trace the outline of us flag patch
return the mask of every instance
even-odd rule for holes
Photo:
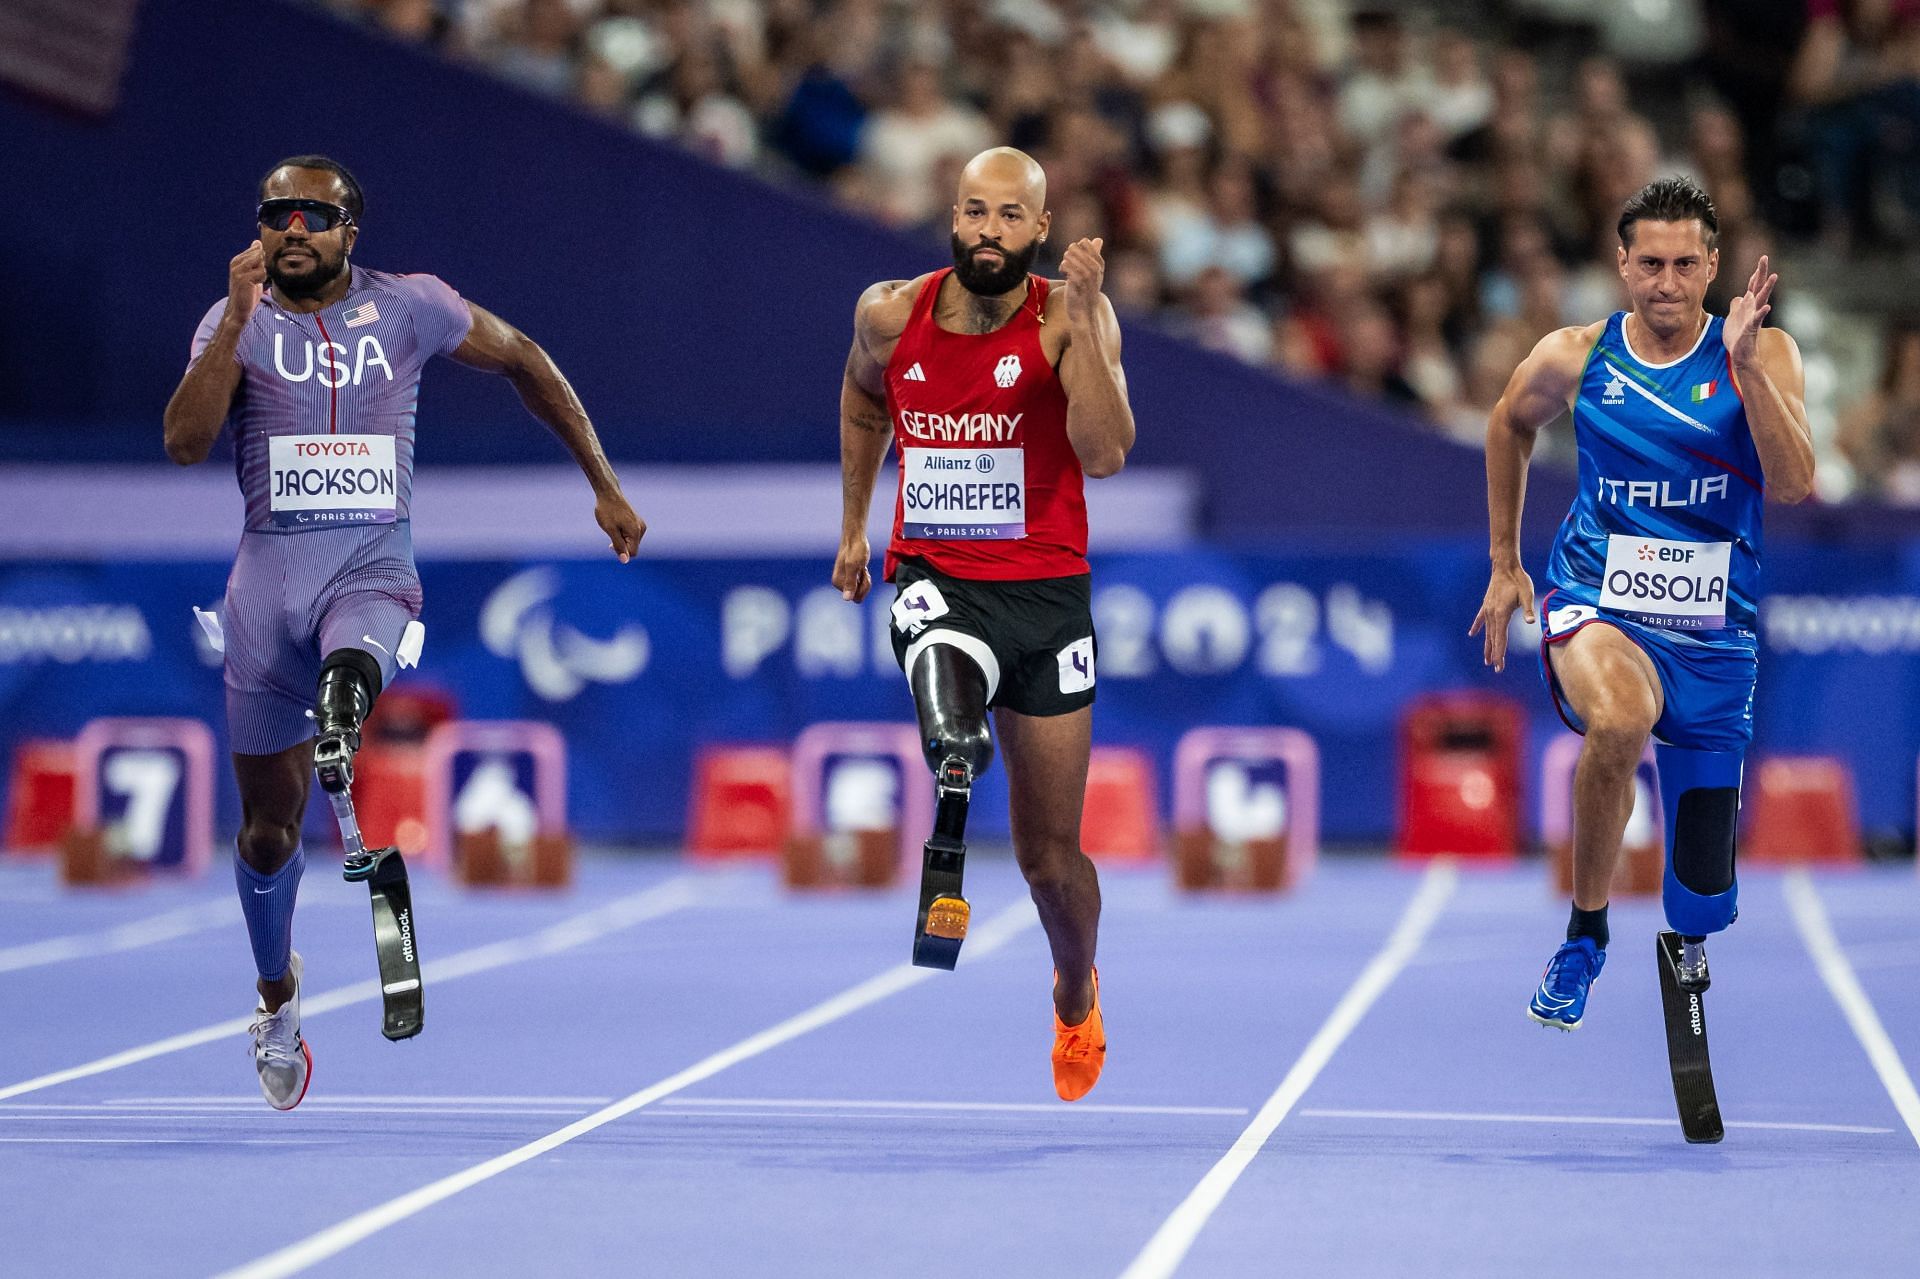
[[[343,314],[346,328],[361,327],[375,322],[380,318],[376,305],[372,300]]]

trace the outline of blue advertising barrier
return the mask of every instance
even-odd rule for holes
[[[531,718],[556,724],[568,742],[572,828],[586,837],[679,838],[695,749],[706,742],[788,742],[810,722],[855,719],[910,721],[910,705],[887,642],[889,587],[856,608],[828,586],[826,561],[763,558],[585,563],[425,563],[427,641],[421,668],[403,677],[451,689],[465,718]],[[1197,724],[1281,724],[1307,730],[1322,750],[1325,838],[1377,841],[1391,833],[1394,730],[1407,701],[1444,687],[1497,691],[1520,699],[1531,715],[1529,780],[1558,727],[1536,674],[1537,632],[1516,626],[1507,673],[1487,672],[1467,628],[1485,585],[1484,552],[1476,541],[1416,541],[1363,547],[1114,554],[1096,560],[1094,601],[1099,632],[1096,740],[1149,749],[1166,779],[1178,736]],[[1776,548],[1769,560],[1756,750],[1842,755],[1854,769],[1867,830],[1912,831],[1915,758],[1920,752],[1920,543],[1872,549]],[[69,736],[100,715],[198,715],[224,736],[221,672],[189,610],[220,600],[225,564],[75,563],[0,566],[0,754],[27,737]],[[1005,831],[1004,790],[990,773],[975,810],[981,834]],[[220,826],[233,828],[238,807],[223,778]]]

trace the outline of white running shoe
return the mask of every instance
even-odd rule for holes
[[[299,987],[303,964],[298,952],[293,952],[289,970],[295,984],[295,994],[273,1014],[266,1013],[263,999],[256,1004],[256,1019],[249,1028],[261,1090],[266,1100],[277,1110],[291,1110],[303,1099],[309,1083],[312,1061],[310,1051],[302,1036],[299,1007]]]

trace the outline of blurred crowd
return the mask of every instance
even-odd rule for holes
[[[1539,11],[1582,9],[1574,0],[1380,6],[1353,0],[325,0],[393,33],[487,65],[504,77],[689,146],[721,164],[825,184],[844,202],[944,243],[957,168],[979,149],[1004,142],[1031,151],[1048,171],[1056,247],[1086,235],[1105,238],[1108,291],[1117,304],[1222,352],[1401,404],[1460,441],[1477,441],[1509,374],[1538,338],[1560,325],[1593,321],[1624,303],[1613,261],[1621,202],[1657,174],[1683,172],[1704,184],[1720,208],[1722,271],[1708,304],[1719,312],[1759,258],[1920,248],[1920,0],[1645,0],[1613,9],[1666,12],[1701,38],[1665,67],[1627,64],[1581,33],[1544,25]],[[1893,323],[1876,375],[1816,406],[1830,498],[1861,491],[1920,506],[1920,325]]]

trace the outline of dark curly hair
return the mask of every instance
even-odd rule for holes
[[[1717,240],[1718,218],[1712,199],[1697,184],[1685,177],[1671,176],[1655,180],[1644,187],[1626,202],[1616,227],[1622,245],[1631,246],[1633,226],[1640,220],[1680,222],[1698,219],[1705,229],[1707,249],[1714,249]]]
[[[356,223],[361,222],[364,206],[364,197],[360,184],[345,166],[324,155],[308,154],[286,158],[276,163],[260,180],[258,198],[265,200],[265,186],[274,173],[284,168],[296,168],[328,171],[337,176],[346,190],[346,201],[344,206]]]

